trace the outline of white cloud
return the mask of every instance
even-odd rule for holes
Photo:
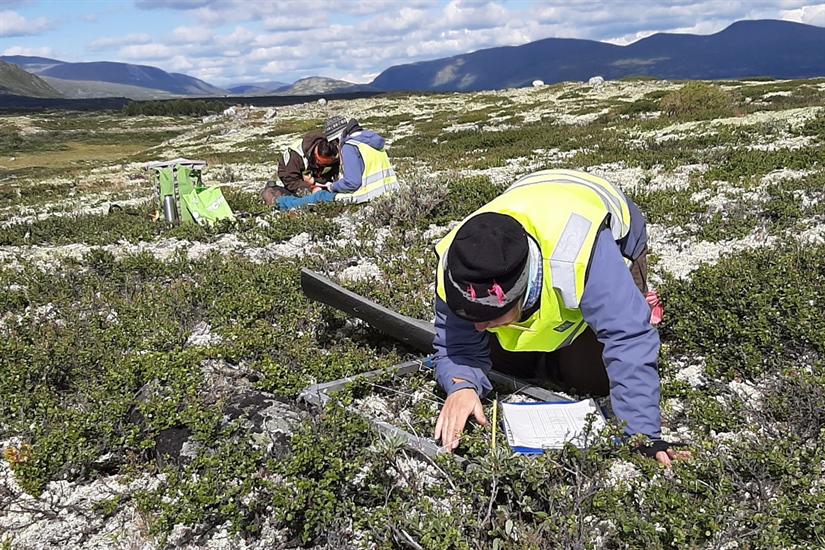
[[[185,45],[192,44],[203,44],[212,43],[215,39],[214,32],[210,29],[205,29],[201,27],[193,26],[180,26],[175,28],[169,33],[164,36],[164,42],[171,44]]]
[[[171,58],[175,53],[172,49],[165,45],[161,44],[148,44],[144,45],[132,45],[121,48],[118,52],[119,58],[125,60],[165,60]]]
[[[53,20],[44,17],[40,17],[29,19],[14,11],[2,11],[0,14],[0,37],[17,37],[38,35],[53,28],[55,24]]]
[[[275,16],[266,17],[263,21],[263,29],[268,32],[278,33],[280,32],[311,31],[317,36],[317,22],[311,18],[297,17],[293,14],[279,14]]]
[[[218,85],[270,75],[279,81],[291,81],[311,75],[366,82],[390,66],[447,57],[498,46],[515,46],[547,38],[576,38],[627,44],[659,32],[715,34],[738,19],[781,19],[825,26],[825,3],[814,4],[805,0],[613,0],[604,3],[591,0],[351,0],[324,4],[315,0],[136,0],[106,4],[115,6],[98,13],[99,23],[82,27],[102,35],[82,35],[77,44],[47,43],[52,49],[73,48],[63,58],[83,58],[83,52],[119,48],[116,61],[143,62],[166,70],[183,71],[203,79],[208,74]],[[2,0],[4,6],[17,2],[16,19],[1,18],[4,32],[13,23],[17,32],[47,18],[61,18],[57,11],[43,11],[43,3]],[[67,29],[94,14],[82,7],[96,4],[91,0],[76,0],[80,6],[59,23]],[[150,10],[159,23],[158,34],[146,28],[146,14],[128,13],[134,8]],[[32,46],[21,41],[16,47]]]
[[[100,51],[130,45],[136,45],[147,44],[151,42],[151,38],[148,34],[138,33],[134,33],[129,35],[121,36],[102,37],[93,41],[87,46],[87,50],[92,51]]]
[[[508,21],[511,11],[494,2],[482,2],[462,0],[453,0],[444,7],[443,18],[440,18],[440,25],[452,28],[462,28],[468,30],[495,28]]]
[[[782,19],[790,21],[819,26],[825,26],[825,4],[818,4],[820,5],[804,6],[800,8],[788,10],[780,12]]]
[[[283,74],[286,72],[290,72],[298,68],[298,63],[294,61],[288,62],[280,59],[276,61],[271,61],[267,63],[260,69],[260,73],[269,75],[278,76]]]
[[[231,34],[218,36],[215,39],[219,45],[227,47],[237,47],[248,51],[249,44],[253,44],[258,34],[244,27],[236,27]]]
[[[431,19],[438,19],[427,12],[423,10],[411,7],[403,7],[396,13],[388,13],[378,15],[372,19],[360,22],[357,26],[359,34],[365,34],[371,31],[380,34],[386,34],[391,33],[398,39],[403,40],[402,36],[398,36],[403,32],[425,28],[431,23]]]
[[[171,58],[167,65],[167,66],[171,72],[184,73],[196,67],[194,66],[187,57],[178,55]]]
[[[2,51],[2,55],[9,56],[29,56],[36,57],[55,58],[55,54],[51,47],[28,48],[24,47],[12,47]]]
[[[148,10],[157,9],[184,10],[193,9],[205,6],[207,6],[212,3],[212,0],[135,0],[135,6],[139,9],[144,9]]]

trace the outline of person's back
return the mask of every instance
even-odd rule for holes
[[[339,146],[342,170],[341,178],[331,183],[328,187],[330,191],[343,194],[335,197],[339,200],[348,200],[356,202],[364,202],[384,193],[398,188],[397,178],[385,149],[385,139],[374,131],[363,129],[355,119],[351,119],[341,138]]]

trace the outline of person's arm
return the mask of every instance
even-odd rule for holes
[[[583,318],[594,331],[599,341],[604,345],[603,358],[610,383],[610,398],[616,417],[626,422],[625,433],[629,435],[643,434],[655,439],[660,436],[660,393],[657,360],[659,345],[658,331],[649,323],[650,308],[645,299],[634,283],[632,276],[609,230],[601,230],[597,238],[580,305]]]
[[[627,435],[643,434],[652,439],[650,443],[638,444],[637,449],[643,454],[656,460],[666,467],[670,467],[672,460],[690,458],[690,451],[674,449],[676,445],[660,439],[660,392],[657,359],[659,348],[658,332],[649,322],[650,308],[636,285],[609,230],[602,230],[598,235],[580,306],[584,318],[604,345],[603,357],[610,383],[610,397],[614,412],[619,419],[626,422],[625,431]]]
[[[488,338],[493,337],[486,331],[476,331],[473,324],[462,320],[451,313],[446,305],[439,297],[435,298],[435,336],[433,344],[435,351],[433,357],[436,379],[448,395],[441,410],[435,427],[434,438],[440,441],[446,449],[451,450],[458,446],[458,438],[471,414],[482,426],[487,423],[479,398],[489,392],[492,388],[486,374],[491,368]]]
[[[486,374],[491,368],[489,345],[490,332],[484,331],[476,331],[474,324],[457,317],[450,311],[445,302],[436,296],[435,301],[435,334],[433,345],[435,352],[432,357],[437,381],[447,394],[464,387],[472,387],[480,397],[487,394],[492,388]],[[463,380],[459,384],[453,380]]]
[[[356,145],[345,143],[341,148],[341,159],[342,177],[333,182],[328,186],[329,190],[336,192],[351,193],[356,191],[362,186],[362,175],[364,171],[364,162]]]
[[[639,257],[646,246],[648,241],[645,220],[637,205],[629,199],[627,199],[628,207],[630,214],[630,228],[627,235],[624,238],[617,242],[624,257],[634,260]]]
[[[320,167],[316,169],[317,174],[314,178],[313,184],[317,186],[322,187],[328,190],[330,183],[338,179],[340,168],[340,161],[337,161],[328,167]]]

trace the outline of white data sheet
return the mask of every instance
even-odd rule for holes
[[[502,419],[503,427],[509,444],[513,450],[521,452],[540,452],[544,449],[559,449],[568,441],[580,448],[584,446],[582,433],[588,423],[588,414],[594,414],[593,428],[595,434],[604,427],[604,416],[593,398],[581,401],[547,403],[543,402],[501,403]]]

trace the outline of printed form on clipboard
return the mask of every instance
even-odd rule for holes
[[[523,453],[541,453],[547,449],[561,449],[565,442],[570,442],[578,448],[584,447],[583,433],[588,423],[588,414],[594,414],[593,433],[598,433],[605,425],[605,416],[592,398],[580,401],[537,402],[502,402],[502,428],[513,451]]]

